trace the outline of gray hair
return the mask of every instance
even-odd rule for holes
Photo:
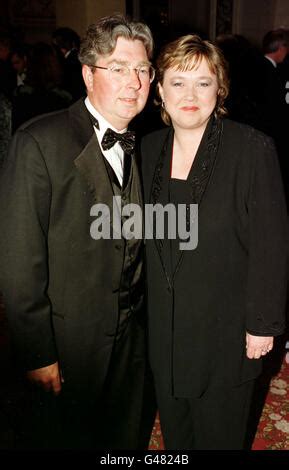
[[[117,39],[120,37],[130,40],[139,40],[143,43],[149,59],[152,57],[153,49],[153,40],[151,32],[149,28],[145,23],[130,21],[121,15],[114,15],[101,18],[98,22],[89,26],[86,32],[86,35],[81,42],[79,54],[79,59],[82,64],[91,65],[95,65],[99,57],[109,55],[113,52],[116,46]]]
[[[262,45],[263,50],[264,54],[272,53],[278,51],[278,49],[282,46],[288,47],[288,37],[285,36],[288,35],[288,30],[286,33],[286,29],[279,28],[279,29],[274,30],[267,32],[263,38]]]

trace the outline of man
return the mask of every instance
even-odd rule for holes
[[[80,43],[80,39],[77,33],[73,29],[66,27],[56,28],[53,34],[52,41],[55,46],[59,51],[60,55],[63,59],[63,70],[64,68],[63,84],[64,88],[71,94],[73,101],[75,101],[85,95],[85,89],[81,71],[81,65],[78,58],[78,54]]]
[[[26,78],[27,74],[28,56],[28,52],[25,46],[21,46],[15,47],[14,47],[11,53],[11,63],[14,70],[16,71],[17,75],[17,87],[24,85],[25,83]]]
[[[16,84],[16,74],[11,64],[10,59],[12,45],[12,41],[8,33],[0,33],[0,92],[4,93],[7,98],[11,100]]]
[[[287,54],[287,41],[285,35],[285,31],[278,29],[280,30],[275,30],[267,32],[264,37],[262,42],[264,55],[271,63],[276,69],[277,65],[283,62]]]
[[[288,145],[287,141],[288,123],[288,113],[282,80],[279,67],[283,62],[287,54],[287,39],[285,30],[280,29],[267,32],[263,39],[264,65],[262,70],[263,74],[263,82],[261,88],[263,95],[263,108],[262,113],[266,118],[266,126],[262,130],[266,133],[274,138],[278,154],[281,171],[288,204]]]
[[[150,31],[145,24],[129,22],[120,15],[104,18],[89,27],[80,49],[80,60],[83,65],[83,76],[87,91],[87,99],[76,102],[70,109],[43,116],[23,125],[14,137],[7,166],[1,178],[0,213],[4,229],[2,233],[0,245],[1,265],[1,289],[19,357],[27,371],[28,379],[48,393],[40,393],[39,404],[32,425],[33,439],[27,445],[48,448],[138,448],[144,444],[142,417],[145,389],[149,391],[146,369],[143,293],[143,253],[142,240],[119,238],[99,239],[92,233],[93,207],[96,203],[105,204],[112,212],[114,196],[118,196],[122,205],[129,203],[142,204],[139,177],[133,151],[133,135],[125,133],[129,123],[145,106],[154,72],[149,62],[153,45]],[[127,175],[122,171],[127,160]]]

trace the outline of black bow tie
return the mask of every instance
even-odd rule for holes
[[[116,132],[109,128],[108,128],[105,133],[102,139],[101,145],[102,145],[103,150],[107,150],[111,148],[118,140],[119,142],[121,147],[126,154],[132,154],[133,151],[135,146],[135,133],[132,131],[128,131],[124,133],[121,134]]]

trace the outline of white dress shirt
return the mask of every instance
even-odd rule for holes
[[[87,96],[84,102],[88,110],[97,120],[99,124],[99,130],[95,125],[94,128],[95,132],[101,149],[104,156],[110,165],[113,169],[116,175],[121,186],[122,186],[123,180],[124,153],[118,141],[113,146],[108,150],[103,151],[101,144],[102,138],[108,127],[118,133],[122,133],[126,132],[127,128],[120,131],[116,129],[107,121],[104,118],[94,107]]]

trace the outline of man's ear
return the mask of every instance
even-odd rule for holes
[[[83,65],[82,68],[82,74],[84,82],[86,86],[86,89],[91,92],[93,91],[93,74],[90,67],[87,65]]]

